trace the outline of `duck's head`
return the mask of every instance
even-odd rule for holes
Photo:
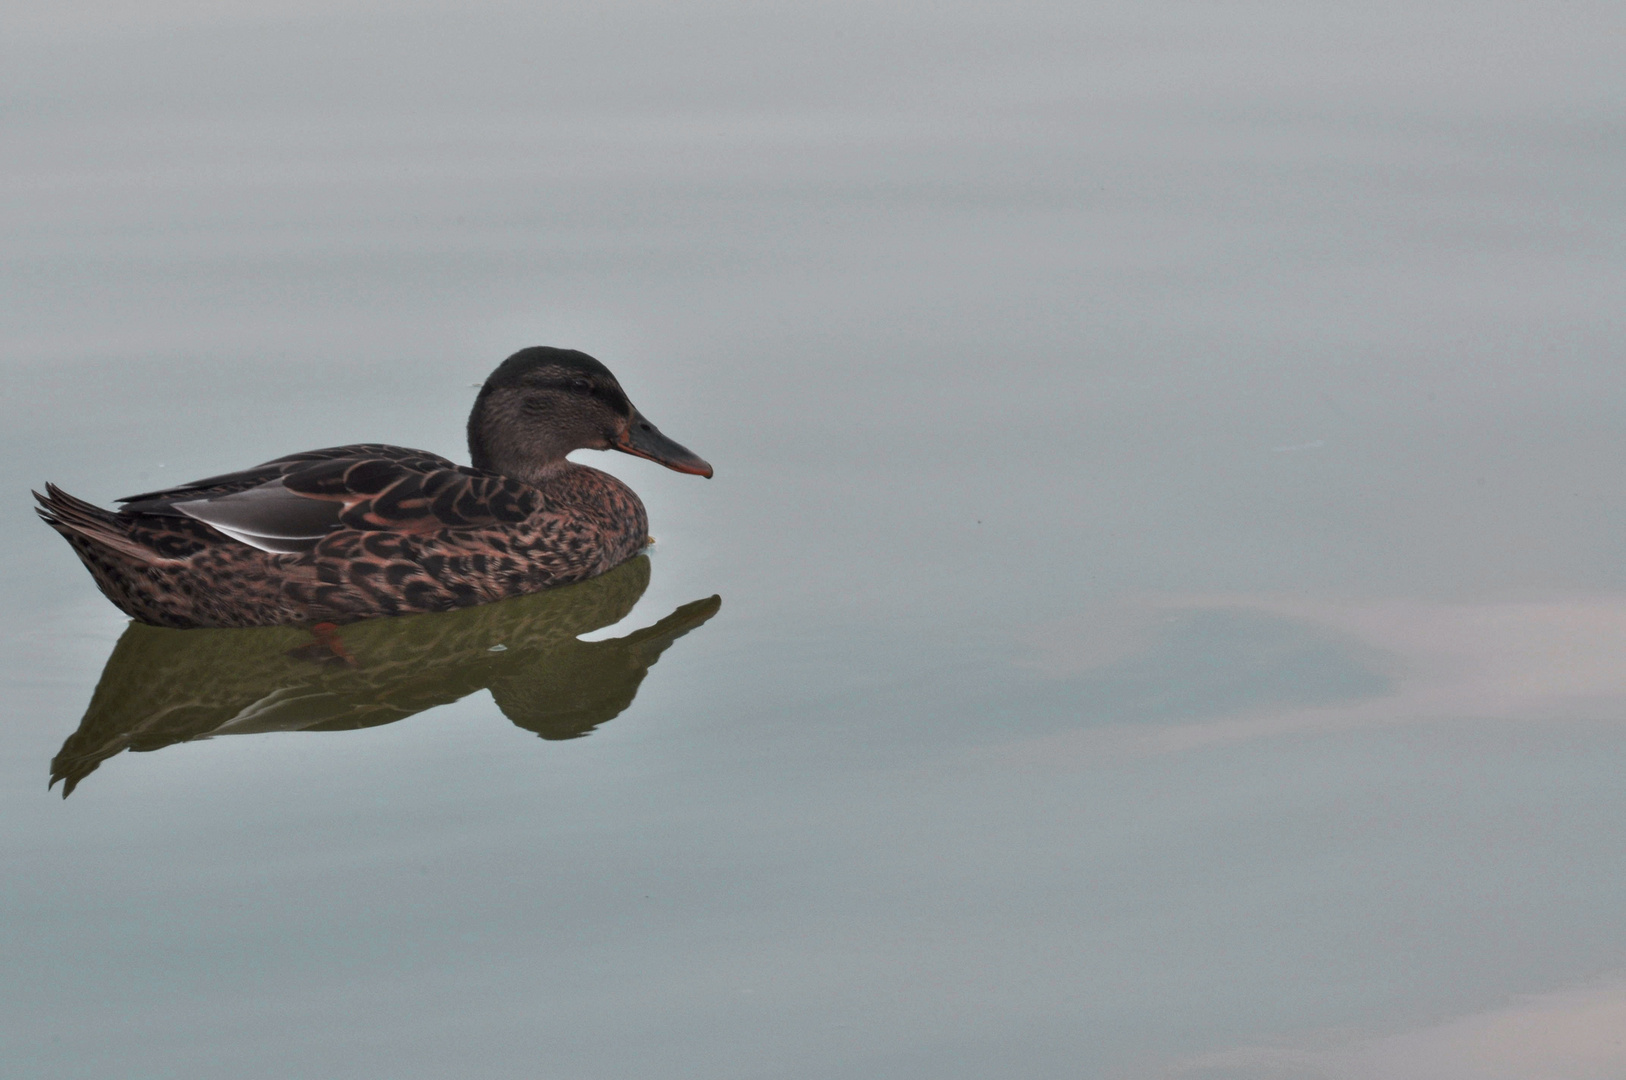
[[[578,449],[612,449],[647,458],[680,472],[712,477],[710,464],[663,434],[634,408],[611,372],[593,357],[579,351],[535,346],[511,355],[489,376],[478,395],[468,422],[468,443],[474,467],[534,483],[558,471],[570,451]]]

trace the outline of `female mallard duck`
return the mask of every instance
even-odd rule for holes
[[[615,477],[565,458],[575,448],[614,449],[653,460],[680,472],[711,477],[711,465],[662,434],[631,405],[614,376],[598,360],[578,351],[537,347],[514,353],[493,372],[478,394],[467,425],[472,469],[423,451],[379,444],[356,444],[289,455],[246,470],[125,498],[116,513],[95,507],[49,484],[37,512],[69,542],[113,604],[141,622],[179,628],[334,623],[475,605],[591,578],[631,558],[647,545],[647,515],[636,493]]]

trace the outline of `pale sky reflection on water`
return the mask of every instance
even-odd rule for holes
[[[1568,989],[1520,1001],[1501,1008],[1405,1032],[1352,1040],[1340,1032],[1321,1036],[1322,1046],[1238,1048],[1201,1055],[1159,1075],[1187,1080],[1426,1080],[1529,1080],[1534,1077],[1613,1077],[1626,1072],[1626,990],[1617,979],[1601,984]]]
[[[1069,739],[1089,754],[1110,740],[1146,752],[1179,752],[1218,743],[1345,728],[1467,720],[1540,722],[1595,721],[1626,724],[1626,598],[1598,595],[1565,599],[1464,603],[1399,600],[1319,600],[1301,596],[1153,597],[1119,602],[1076,621],[1039,626],[1030,632],[1033,654],[1020,664],[1051,678],[1072,679],[1146,653],[1171,628],[1200,613],[1263,615],[1284,622],[1297,649],[1325,635],[1355,670],[1365,669],[1372,684],[1335,701],[1248,708],[1239,714],[1148,729],[1141,725],[1049,738],[1041,753],[1052,758]]]
[[[707,1076],[1538,1077],[1618,1076],[1626,884],[1626,540],[1623,9],[1612,4],[596,5],[289,3],[229,8],[188,3],[15,5],[0,11],[0,450],[11,478],[0,521],[10,571],[0,577],[0,821],[0,1062],[23,1076]],[[589,636],[616,643],[684,610],[668,651],[604,668],[596,708],[559,727],[546,694],[499,702],[485,689],[513,676],[476,641],[444,668],[400,661],[416,712],[365,730],[330,730],[331,712],[276,717],[279,730],[196,738],[288,699],[286,649],[224,687],[169,653],[223,712],[166,729],[95,728],[96,767],[66,801],[46,781],[103,680],[141,682],[122,619],[27,504],[46,479],[95,501],[341,441],[383,440],[461,457],[471,386],[516,347],[578,346],[605,360],[649,418],[718,467],[710,483],[598,454],[647,501],[657,544],[631,614]],[[558,670],[633,648],[575,644],[539,627]],[[410,658],[436,636],[383,629],[357,639]],[[376,672],[364,671],[323,701],[365,713]]]

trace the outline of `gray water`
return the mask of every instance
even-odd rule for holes
[[[1626,17],[1618,4],[600,5],[565,13],[527,5],[264,4],[230,11],[181,1],[0,11],[0,376],[4,381],[0,688],[0,1075],[32,1078],[1031,1077],[1563,1080],[1626,1076],[1626,363]],[[322,445],[380,439],[459,457],[472,387],[507,353],[531,343],[583,348],[608,364],[646,415],[718,468],[709,483],[621,455],[581,454],[641,492],[658,542],[649,558],[579,592],[417,624],[356,629],[354,673],[299,660],[281,638],[131,629],[28,504],[47,479],[96,502]]]

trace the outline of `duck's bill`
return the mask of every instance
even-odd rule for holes
[[[665,436],[652,424],[635,411],[630,423],[614,445],[615,449],[654,461],[681,473],[712,477],[713,469],[707,462],[676,442]]]

